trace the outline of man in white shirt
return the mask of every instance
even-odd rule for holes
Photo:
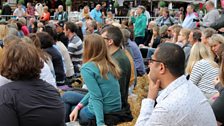
[[[17,7],[18,6],[18,8],[16,8],[14,12],[13,11],[13,16],[17,16],[15,17],[20,18],[24,16],[25,16],[25,12],[23,8],[22,9],[22,4],[18,3]]]
[[[149,78],[151,81],[149,87],[148,97],[142,101],[142,105],[140,113],[135,126],[181,126],[216,126],[216,120],[211,107],[207,100],[203,94],[191,81],[187,80],[184,74],[184,68],[185,58],[184,51],[178,45],[171,43],[164,43],[159,45],[151,59],[149,64],[150,70]],[[163,89],[159,96],[158,95],[159,89]],[[155,105],[155,101],[158,103]]]
[[[196,22],[195,22],[192,20],[197,18],[194,12],[194,5],[190,4],[187,6],[187,15],[184,20],[182,24],[182,27],[185,28],[193,29],[196,28]]]
[[[208,12],[203,18],[203,22],[200,22],[200,25],[207,27],[208,27],[213,23],[219,18],[219,13],[217,9],[215,9],[214,4],[211,0],[207,1],[205,5],[206,9]]]

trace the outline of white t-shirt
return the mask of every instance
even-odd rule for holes
[[[13,14],[18,17],[21,17],[25,15],[25,11],[21,8],[21,9],[16,8]]]

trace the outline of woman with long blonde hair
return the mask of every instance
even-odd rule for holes
[[[214,62],[207,48],[204,44],[200,43],[195,43],[192,48],[190,54],[190,55],[186,69],[186,73],[190,75],[190,80],[201,89],[202,92],[209,98],[214,94],[217,92],[214,87],[213,82],[214,78],[218,76],[218,64]]]
[[[96,34],[86,35],[84,42],[83,64],[81,68],[81,75],[88,89],[88,93],[84,97],[79,94],[75,92],[66,92],[62,97],[65,103],[67,119],[70,112],[70,121],[75,121],[79,114],[79,122],[84,125],[88,124],[89,120],[96,118],[96,125],[105,125],[104,118],[104,114],[112,112],[121,111],[121,100],[120,89],[119,85],[118,80],[120,76],[120,70],[117,64],[113,62],[110,56],[105,42],[103,38],[99,35]],[[77,106],[75,108],[71,113],[71,108],[75,105]],[[65,120],[68,121],[68,119]]]

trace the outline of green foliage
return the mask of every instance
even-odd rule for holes
[[[159,2],[159,7],[166,7],[166,2],[162,1]]]
[[[18,3],[23,4],[25,3],[24,0],[19,0]]]
[[[66,0],[66,3],[65,1],[66,6],[71,6],[72,4],[72,0]]]
[[[115,0],[114,4],[114,8],[118,8],[119,6],[118,2],[119,1]]]

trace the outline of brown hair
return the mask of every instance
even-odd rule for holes
[[[217,32],[213,29],[211,28],[207,28],[203,30],[202,33],[202,35],[203,33],[206,38],[210,38],[212,35],[216,33]]]
[[[39,38],[35,33],[31,33],[30,35],[29,33],[29,38],[31,39],[33,43],[32,43],[37,49],[40,54],[40,57],[46,62],[48,62],[49,58],[51,59],[51,56],[47,53],[41,49],[41,43]]]
[[[3,39],[3,43],[4,47],[6,47],[12,43],[17,43],[23,41],[17,36],[13,35],[9,35],[7,36]]]
[[[223,87],[224,85],[224,52],[222,52],[221,58],[222,56],[221,61],[220,72],[219,77],[220,81]]]
[[[43,68],[43,62],[40,57],[37,49],[32,45],[24,42],[19,42],[21,43],[16,43],[10,44],[7,48],[3,49],[3,54],[2,59],[0,65],[0,74],[5,77],[14,81],[19,80],[23,80],[38,79],[40,76],[41,68]]]
[[[182,26],[176,24],[172,26],[172,31],[177,34],[176,35],[175,38],[173,35],[173,41],[175,44],[178,40],[178,37],[180,32],[182,28]]]
[[[95,34],[90,34],[92,35],[87,35],[84,40],[84,48],[83,59],[83,63],[90,62],[94,62],[99,69],[100,71],[101,76],[106,79],[108,79],[107,75],[109,71],[110,72],[118,79],[120,76],[120,70],[117,64],[114,63],[109,55],[107,47],[105,42],[103,38],[99,35]]]
[[[2,39],[8,34],[9,30],[7,25],[1,24],[0,25],[0,40],[4,40]]]
[[[191,31],[191,30],[186,28],[182,28],[180,31],[182,34],[182,36],[185,36],[187,41],[188,41],[189,35]]]

